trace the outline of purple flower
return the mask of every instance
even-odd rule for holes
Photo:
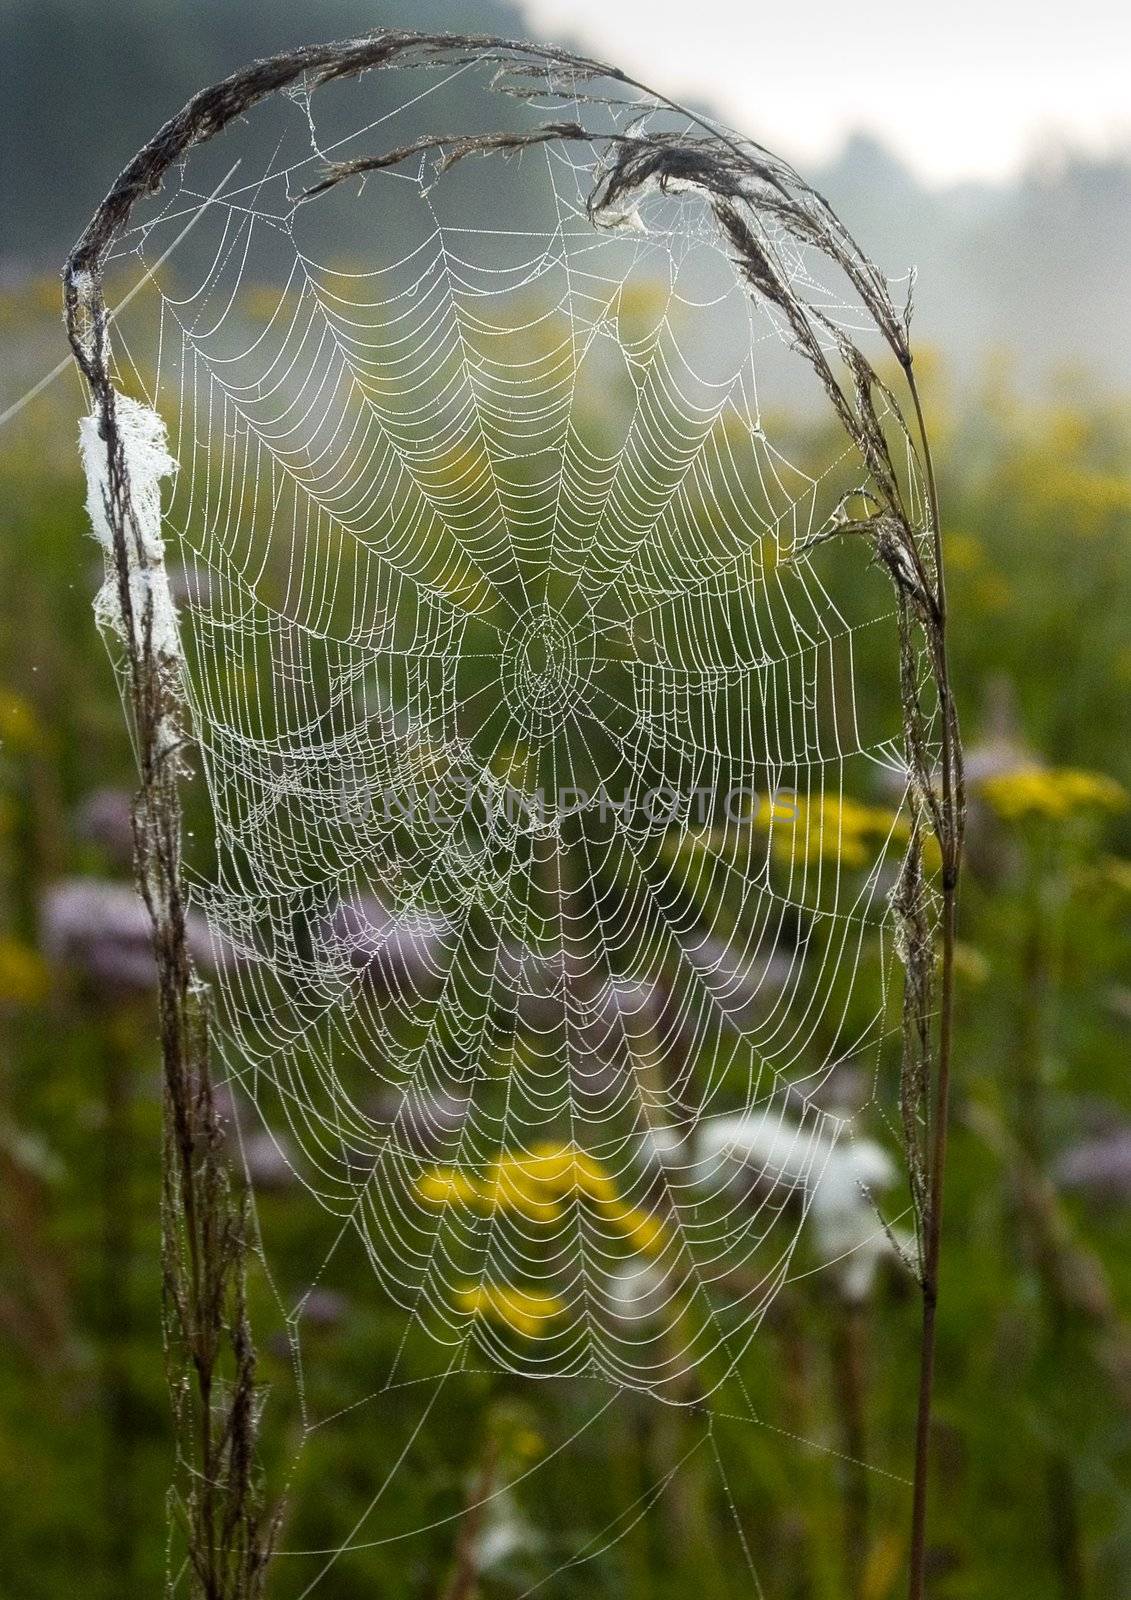
[[[63,879],[45,889],[40,906],[41,944],[46,957],[56,965],[116,994],[152,989],[157,982],[149,914],[138,892],[128,884],[93,878]],[[224,946],[214,939],[205,917],[192,909],[186,915],[186,936],[190,956],[201,969],[216,969]]]
[[[386,988],[427,987],[444,976],[446,936],[451,932],[450,924],[440,916],[425,912],[390,913],[375,896],[362,896],[343,902],[318,926],[318,937],[323,948],[331,957],[345,958],[355,970],[364,972],[368,979]]]
[[[283,1139],[266,1131],[249,1133],[242,1141],[243,1164],[248,1178],[254,1188],[264,1192],[277,1192],[291,1187],[296,1181],[296,1173],[289,1148]]]
[[[436,1156],[448,1148],[453,1137],[459,1133],[469,1113],[470,1099],[465,1095],[428,1091],[411,1084],[401,1093],[390,1091],[375,1099],[370,1108],[371,1114],[380,1126],[375,1135],[375,1145],[380,1149],[391,1132],[394,1145],[406,1145],[423,1154]]]
[[[647,1051],[654,1039],[654,1027],[664,999],[658,986],[646,982],[610,977],[600,984],[590,997],[578,996],[576,1039],[580,1046],[576,1067],[580,1077],[579,1088],[597,1092],[614,1089],[621,1081],[633,1048]]]
[[[773,949],[767,956],[736,951],[724,940],[708,934],[699,944],[685,944],[684,953],[688,964],[698,975],[717,1008],[734,1027],[747,1028],[765,1019],[794,975],[793,961],[788,952]]]
[[[313,1287],[300,1304],[298,1321],[301,1328],[323,1330],[330,1330],[341,1324],[349,1308],[349,1303],[345,1296],[329,1288]]]
[[[93,790],[79,805],[75,814],[75,829],[81,839],[101,846],[119,866],[129,866],[133,859],[133,797],[127,790],[109,787]]]
[[[1131,1127],[1125,1125],[1098,1136],[1078,1142],[1064,1151],[1056,1164],[1055,1175],[1062,1188],[1085,1193],[1097,1199],[1109,1202],[1125,1202],[1131,1199]]]

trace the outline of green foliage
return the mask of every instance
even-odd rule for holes
[[[933,1559],[939,1600],[1016,1593],[1043,1600],[1072,1594],[1078,1566],[1092,1595],[1131,1596],[1128,1454],[1131,1443],[1131,1265],[1124,1244],[1131,1181],[1104,1207],[1087,1184],[1057,1189],[1060,1157],[1098,1130],[1131,1124],[1126,1068],[1131,948],[1131,818],[1117,790],[1057,772],[1085,768],[1131,785],[1131,748],[1120,734],[1131,673],[1131,408],[1063,397],[1024,405],[999,381],[961,413],[936,416],[948,530],[955,672],[972,756],[971,856],[963,895],[955,1129],[944,1274]],[[298,1185],[264,1183],[257,1201],[273,1254],[250,1287],[267,1399],[265,1463],[272,1486],[288,1485],[284,1550],[335,1552],[360,1529],[317,1588],[329,1600],[367,1593],[438,1599],[459,1569],[461,1512],[486,1495],[501,1556],[479,1587],[484,1600],[508,1600],[555,1571],[547,1596],[721,1597],[751,1590],[738,1524],[768,1596],[845,1596],[844,1522],[866,1493],[867,1543],[854,1583],[862,1600],[900,1592],[918,1317],[913,1288],[894,1271],[852,1312],[822,1274],[798,1278],[782,1292],[741,1362],[743,1392],[714,1396],[715,1422],[582,1380],[524,1386],[485,1372],[445,1378],[448,1355],[382,1299],[361,1248],[340,1251],[302,1314],[312,1264],[325,1259],[331,1224]],[[89,617],[94,545],[85,540],[70,390],[40,399],[8,431],[0,478],[0,1487],[0,1565],[23,1600],[56,1600],[82,1571],[90,1595],[157,1594],[165,1561],[164,1494],[171,1466],[159,1317],[159,1067],[148,997],[113,992],[46,964],[37,924],[43,889],[66,872],[124,876],[122,861],[80,835],[75,810],[95,786],[129,783],[130,759],[111,672]],[[319,1554],[282,1557],[273,1593],[299,1594],[330,1558]],[[796,423],[791,457],[817,469],[831,446],[822,432]],[[883,695],[883,640],[856,661],[863,694]],[[1042,759],[1054,768],[1021,796],[994,783]],[[854,553],[830,552],[830,582],[859,582]],[[34,292],[28,290],[18,317],[35,338]],[[710,890],[687,858],[688,897]],[[844,1385],[862,1374],[858,1404]]]

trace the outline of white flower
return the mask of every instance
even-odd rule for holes
[[[495,1491],[487,1502],[485,1523],[476,1545],[476,1567],[479,1574],[487,1574],[505,1566],[509,1560],[528,1551],[536,1551],[540,1544],[534,1530],[522,1515],[511,1493],[505,1489]]]
[[[679,1133],[673,1128],[660,1122],[646,1130],[641,1140],[641,1155],[646,1164],[663,1166],[681,1166],[686,1159],[685,1144]]]
[[[619,1266],[610,1273],[607,1280],[607,1292],[612,1313],[625,1322],[634,1323],[644,1319],[653,1319],[661,1315],[671,1295],[666,1276],[655,1264],[632,1261]]]
[[[843,1294],[854,1301],[867,1297],[879,1264],[894,1249],[876,1209],[875,1195],[896,1183],[899,1169],[887,1151],[873,1140],[836,1132],[838,1125],[830,1118],[815,1115],[808,1123],[798,1123],[775,1111],[713,1119],[698,1130],[695,1141],[695,1180],[704,1187],[715,1188],[754,1178],[774,1188],[791,1190],[803,1204],[819,1252],[832,1266]]]

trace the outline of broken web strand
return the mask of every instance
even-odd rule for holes
[[[285,619],[277,626],[269,619],[265,623],[255,586],[257,578],[249,578],[250,566],[236,567],[231,550],[238,539],[241,505],[246,507],[247,495],[236,490],[235,456],[241,443],[245,483],[249,474],[256,487],[252,494],[253,512],[262,478],[269,472],[273,528],[279,505],[292,490],[297,508],[299,487],[317,509],[317,514],[345,527],[345,535],[364,543],[367,528],[350,527],[341,514],[342,483],[346,483],[348,493],[354,485],[349,481],[356,448],[358,422],[343,401],[339,425],[328,424],[319,410],[326,394],[334,404],[333,352],[342,353],[341,339],[324,327],[320,339],[310,331],[319,317],[332,331],[334,314],[312,283],[313,262],[298,258],[304,284],[287,331],[294,353],[290,363],[283,361],[287,341],[280,347],[279,353],[253,383],[238,383],[231,375],[255,348],[220,357],[202,352],[199,329],[187,327],[171,298],[162,303],[162,329],[164,338],[167,313],[172,313],[182,337],[181,382],[184,384],[186,371],[192,371],[177,414],[181,417],[181,438],[187,436],[191,442],[206,439],[223,443],[222,460],[216,469],[209,449],[203,466],[193,459],[191,482],[194,487],[203,482],[203,489],[200,491],[205,508],[204,520],[214,542],[206,547],[199,543],[193,553],[209,573],[209,581],[216,575],[217,582],[224,582],[225,594],[238,595],[244,609],[224,616],[224,628],[232,635],[234,627],[242,624],[255,633],[266,633],[270,639],[272,626],[276,627],[279,658],[287,669],[284,687],[277,691],[282,708],[301,712],[291,726],[297,730],[284,760],[291,760],[296,756],[300,767],[303,759],[313,759],[323,767],[328,763],[338,768],[359,755],[370,759],[374,752],[359,744],[357,730],[350,728],[344,741],[328,742],[320,736],[329,714],[347,704],[347,688],[362,669],[351,662],[344,671],[339,660],[348,653],[345,649],[335,663],[339,676],[331,681],[330,705],[317,703],[311,674],[287,654],[293,647],[292,633],[305,628],[307,635],[330,654],[329,640],[332,638],[324,623],[325,605],[318,615],[311,609],[311,595],[317,592],[319,560],[310,558],[308,541],[295,541],[292,564],[293,585],[308,613],[297,631],[285,605],[276,615]],[[576,483],[567,474],[570,461],[565,449],[561,451],[560,472],[557,474],[557,504],[551,530],[547,579],[557,562],[574,578],[573,588],[566,593],[567,602],[580,586],[586,554],[600,547],[592,528],[607,532],[607,523],[603,519],[623,479],[635,473],[646,494],[653,487],[652,518],[635,530],[635,543],[632,537],[616,551],[617,560],[608,563],[609,571],[602,573],[603,585],[598,586],[598,598],[613,589],[620,576],[632,568],[634,558],[645,549],[652,558],[652,566],[636,573],[638,583],[649,584],[655,593],[657,564],[668,556],[670,547],[647,550],[656,529],[670,516],[670,506],[683,491],[686,480],[707,453],[722,405],[714,413],[667,381],[671,374],[670,360],[660,377],[656,377],[662,342],[657,340],[646,378],[637,387],[632,421],[622,445],[612,460],[596,460],[596,475],[604,473],[608,487],[596,510],[591,499],[584,504],[590,525],[585,531],[593,536],[579,540],[575,536],[572,550],[559,542],[563,529],[562,507],[568,488],[574,495],[574,507],[583,502]],[[291,1062],[286,1063],[286,1079],[278,1068],[273,1069],[262,1046],[256,1049],[253,1035],[248,1036],[247,1019],[263,1001],[261,994],[254,994],[248,968],[264,964],[264,947],[254,936],[254,919],[249,920],[247,905],[218,884],[199,881],[195,891],[208,906],[216,923],[242,958],[233,962],[231,972],[218,974],[218,988],[222,991],[226,1026],[232,1035],[232,1062],[253,1062],[253,1078],[242,1064],[236,1070],[245,1087],[250,1087],[251,1099],[266,1100],[266,1090],[260,1088],[265,1079],[274,1091],[280,1089],[289,1133],[308,1156],[314,1151],[315,1176],[304,1173],[304,1181],[321,1191],[319,1198],[342,1214],[342,1178],[334,1172],[327,1147],[348,1150],[351,1139],[356,1139],[359,1124],[364,1130],[365,1116],[331,1066],[326,1067],[324,1078],[331,1110],[319,1113],[302,1081],[302,1073]],[[436,259],[441,264],[447,314],[457,330],[460,352],[455,368],[463,382],[474,425],[475,439],[486,458],[485,475],[491,486],[485,489],[486,503],[494,505],[498,517],[485,519],[516,578],[516,599],[520,595],[524,604],[529,598],[526,577],[517,552],[520,533],[516,535],[515,523],[521,528],[523,497],[530,498],[532,491],[528,485],[512,495],[509,504],[499,487],[497,465],[508,457],[495,436],[491,448],[485,416],[498,423],[498,395],[482,379],[481,352],[474,360],[468,355],[467,327],[473,321],[464,302],[476,293],[466,281],[459,283],[464,301],[454,291],[454,281],[472,266],[462,257],[456,257],[444,238],[444,230],[438,227],[442,251]],[[277,823],[271,811],[278,811],[273,805],[269,784],[252,785],[243,798],[250,803],[241,818],[242,829],[230,827],[232,806],[223,796],[229,791],[226,785],[238,785],[239,759],[256,753],[256,745],[265,746],[273,741],[252,737],[240,726],[237,714],[241,709],[202,674],[195,680],[190,670],[186,687],[194,730],[198,730],[206,761],[210,758],[209,783],[220,826],[238,837],[241,848],[254,858],[248,842],[248,818],[255,828],[276,827],[275,844],[293,848],[296,833]],[[347,981],[342,983],[341,945],[354,953],[363,948],[366,937],[375,936],[379,945],[383,930],[377,926],[355,928],[331,951],[330,947],[323,952],[321,968],[288,947],[275,956],[273,977],[283,976],[305,982],[327,996],[321,1007],[314,1007],[314,1014],[297,1016],[283,1034],[287,1053],[306,1042],[316,1029],[325,1027],[331,1013],[334,1017],[334,1031],[346,1035],[360,1055],[371,1053],[375,1042],[388,1058],[395,1058],[397,1050],[385,1020],[359,992],[363,988],[356,975],[346,974]],[[612,1183],[632,1191],[642,1189],[639,1167],[647,1167],[632,1146],[633,1132],[614,1134],[616,1106],[595,1116],[568,1080],[572,1058],[568,1043],[551,1049],[542,1044],[536,1051],[540,1064],[535,1076],[547,1082],[558,1080],[557,1100],[551,1105],[555,1116],[569,1115],[569,1148],[611,1155],[606,1165]],[[378,1271],[388,1279],[390,1246],[393,1254],[401,1262],[410,1262],[409,1244],[398,1255],[395,1242],[411,1239],[413,1230],[419,1230],[419,1212],[412,1197],[427,1169],[423,1169],[410,1140],[403,1138],[396,1118],[385,1130],[368,1129],[370,1144],[401,1165],[399,1194],[394,1185],[379,1195],[382,1211],[374,1210],[372,1222],[365,1224],[366,1245]],[[413,1316],[419,1314],[422,1301],[431,1313],[447,1325],[447,1335],[463,1341],[463,1349],[469,1348],[468,1337],[483,1346],[504,1370],[515,1356],[502,1339],[493,1337],[489,1324],[468,1318],[454,1324],[451,1317],[452,1275],[457,1270],[458,1249],[444,1239],[448,1230],[458,1235],[459,1217],[449,1223],[448,1218],[432,1230],[427,1268],[407,1278],[386,1283],[395,1295],[410,1295]],[[565,1207],[564,1225],[556,1235],[540,1227],[513,1235],[500,1227],[494,1215],[488,1219],[486,1248],[478,1246],[481,1268],[477,1289],[483,1293],[489,1286],[488,1262],[500,1265],[515,1279],[545,1277],[554,1281],[554,1272],[544,1272],[542,1258],[560,1237],[580,1244],[584,1263],[586,1230],[592,1228],[592,1219],[588,1217],[579,1202]],[[793,911],[803,910],[812,916],[816,909],[807,900],[812,885],[818,898],[829,893],[824,872],[826,828],[842,833],[844,799],[841,775],[833,795],[840,815],[825,816],[825,801],[829,791],[822,766],[814,769],[810,764],[807,774],[806,807],[812,812],[814,791],[817,799],[816,823],[807,815],[806,841],[814,834],[816,839],[816,864],[810,859],[808,841],[797,859],[798,852],[790,852],[789,877],[785,892],[760,884],[759,894],[770,902],[779,899]],[[687,1148],[682,1152],[683,1159],[669,1160],[661,1169],[661,1188],[664,1194],[662,1224],[671,1228],[679,1244],[689,1253],[693,1273],[701,1284],[719,1280],[724,1274],[718,1270],[718,1262],[733,1239],[727,1238],[725,1214],[716,1223],[716,1237],[697,1256],[687,1241],[692,1236],[682,1220],[680,1188],[690,1193],[701,1165],[687,1140]],[[489,1128],[476,1129],[470,1117],[463,1120],[457,1140],[444,1152],[446,1163],[455,1172],[474,1174],[479,1180],[495,1154],[522,1150],[529,1136],[526,1116],[512,1111],[510,1080],[502,1114]],[[793,562],[793,570],[800,575],[802,602],[815,616],[807,615],[798,627],[798,613],[789,614],[794,637],[784,639],[773,614],[766,619],[773,626],[773,644],[767,650],[763,641],[760,641],[761,654],[756,662],[756,671],[790,670],[791,650],[803,660],[807,649],[814,648],[813,617],[827,640],[835,637],[819,616],[820,608],[813,603],[813,593],[818,592],[840,626],[850,636],[854,626],[839,615],[809,564]],[[792,1032],[784,1035],[784,1048],[780,1027],[768,1033],[763,1025],[755,1031],[759,1040],[759,1069],[741,1103],[743,1111],[757,1105],[763,1079],[781,1077],[794,1059],[801,1058],[806,1044],[815,1036],[813,1019],[819,1020],[822,978],[831,956],[826,950],[817,981],[801,1010],[801,1022],[793,1022]],[[432,632],[427,637],[439,637],[445,647],[436,653],[444,671],[460,664],[459,648],[453,648],[458,626],[452,616],[449,596],[443,584],[422,584],[419,568],[406,567],[389,553],[389,542],[386,542],[386,550],[376,564],[385,564],[383,581],[392,585],[398,595],[414,592],[425,595],[418,608],[424,613],[424,626]],[[474,919],[467,914],[458,942],[448,938],[450,964],[447,969],[448,978],[464,959],[481,976],[484,988],[478,992],[472,982],[469,987],[484,1025],[478,1032],[471,1026],[471,1062],[481,1063],[488,1036],[487,1020],[501,975],[497,969],[500,957],[506,948],[502,938],[501,920],[495,925],[493,936],[489,936],[478,949],[478,955],[495,956],[496,968],[478,965],[472,952]],[[203,304],[222,300],[216,285],[233,259],[239,260],[235,290],[227,305],[229,312],[248,267],[248,245],[260,214],[248,206],[241,217],[228,217],[213,273],[205,280],[205,290],[194,297]],[[576,1026],[585,1009],[570,994],[568,985],[574,983],[582,988],[595,972],[604,973],[607,970],[610,976],[618,969],[607,957],[613,945],[606,937],[599,910],[596,916],[597,941],[581,942],[580,977],[562,972],[562,995],[565,997],[561,1010],[566,1033]],[[642,968],[645,981],[655,980],[662,971],[665,958],[685,968],[690,965],[683,938],[672,938],[672,929],[666,925],[664,912],[653,912],[648,932],[656,947],[666,947],[660,955],[642,938],[635,962],[620,962],[620,967]],[[441,506],[433,482],[421,487],[410,464],[406,475],[413,480],[421,499],[438,515],[451,545],[467,550],[463,537],[468,520],[482,523],[484,503],[474,486],[463,496],[473,508],[473,517],[461,521],[461,495],[444,496]],[[318,433],[323,446],[322,455],[329,453],[338,470],[337,481],[330,477],[331,488],[326,490],[327,473],[319,483],[295,467],[292,459],[297,453],[284,443],[291,431],[285,424],[297,413],[300,422]],[[409,864],[418,875],[414,884],[415,899],[423,901],[431,916],[438,910],[429,895],[435,883],[436,869],[427,864],[432,859],[449,866],[451,840],[457,828],[449,826],[430,832],[423,846],[417,846]],[[704,576],[688,561],[690,570],[681,583],[668,582],[667,591],[653,601],[652,609],[667,613],[671,619],[677,606],[681,606],[689,595],[705,592],[716,603],[726,599],[720,572],[710,571]],[[787,496],[775,509],[772,503],[759,518],[764,528],[779,528],[783,521],[793,520],[793,546],[795,551],[799,542],[797,517],[801,515],[802,538],[813,537],[816,482],[810,482],[794,500]],[[839,907],[840,851],[835,866],[836,880],[832,890],[833,908],[823,905],[815,913],[833,922],[843,922],[846,929],[854,923],[863,925],[870,902],[877,898],[882,875],[877,869],[857,892],[857,900],[846,908]],[[409,1098],[415,1093],[423,1103],[435,1086],[427,1077],[448,1084],[460,1074],[432,1069],[423,1046],[415,1050],[415,1061],[401,1049]],[[717,1000],[696,970],[684,982],[688,993],[694,993],[696,984],[706,991],[707,1007],[694,1024],[691,1048],[683,1054],[692,1061],[707,1053],[701,1048],[706,1039],[723,1030],[717,1016],[712,1016],[708,1006]],[[299,373],[296,397],[281,412],[277,409],[255,428],[249,419],[248,393],[252,390],[255,403],[260,401],[266,385],[285,391],[293,373]],[[488,879],[494,877],[505,886],[525,872],[525,912],[519,929],[524,942],[530,935],[530,925],[536,919],[536,873],[527,856],[523,867],[504,868],[500,880],[498,868],[492,866]],[[335,874],[332,895],[323,895],[323,916],[332,920],[335,900],[346,906],[360,889],[371,887],[371,879],[362,884],[356,869],[356,859]],[[348,1159],[345,1198],[348,1206],[347,1214],[356,1214],[364,1204],[372,1204],[375,1191],[381,1188],[375,1176],[381,1164],[373,1161],[368,1176],[360,1182],[347,1176],[352,1162]],[[600,1350],[603,1342],[608,1342],[592,1308],[594,1281],[604,1274],[583,1267],[581,1300],[583,1300],[590,1350]],[[679,470],[673,476],[671,463],[653,448],[658,416],[672,418],[670,436],[662,442],[682,444],[686,459],[677,464],[682,467],[682,476]],[[807,687],[802,666],[792,669],[800,676],[800,692],[791,689],[787,681],[787,701],[791,708],[813,715],[819,697],[815,673]],[[315,820],[324,829],[331,819],[322,804],[324,796],[312,782],[303,790],[304,779],[300,773],[285,773],[285,788],[293,793],[297,784],[302,801],[316,800]],[[569,927],[579,920],[575,909],[566,913],[570,902],[565,892],[557,895],[560,952],[571,951],[578,941],[570,939]],[[627,870],[622,864],[639,859],[629,846],[638,842],[616,837],[601,839],[606,861],[615,853],[617,870]],[[459,713],[485,693],[483,687],[474,685],[463,694],[444,685],[448,696],[446,707],[458,727]],[[270,901],[279,866],[277,854],[261,850],[258,870],[267,889],[261,892],[261,903]],[[692,1107],[691,1121],[694,1126],[709,1120],[707,1108],[726,1074],[725,1068],[709,1079],[700,1104]],[[427,350],[431,331],[427,325],[411,325],[401,341],[411,349]],[[584,217],[584,183],[577,183],[576,193],[567,193],[572,219],[589,225]],[[614,300],[635,267],[645,246],[637,246],[623,277],[608,283],[609,299]],[[779,1259],[786,1271],[805,1216],[804,1206],[796,1225],[791,1224],[785,1253]],[[716,644],[720,623],[726,623],[726,613],[703,611],[708,638]],[[787,1182],[791,1190],[810,1194],[817,1182],[806,1175],[799,1179],[794,1169]],[[549,163],[558,160],[558,170],[548,173],[557,200],[562,164],[559,151],[547,149],[543,157]],[[572,287],[566,291],[567,320],[569,323],[571,343],[576,344],[578,313],[571,302]],[[712,248],[707,228],[693,228],[691,244],[684,240],[684,248]],[[872,759],[881,764],[894,764],[891,739],[885,740],[872,753]],[[758,418],[757,408],[734,413],[746,429],[764,437],[759,421],[751,424],[751,417]],[[772,1193],[784,1168],[773,1160],[768,1160],[762,1170]],[[546,248],[561,248],[565,230],[543,237],[543,257],[534,258],[535,268],[544,261]],[[500,739],[495,739],[493,734],[488,748],[477,753],[484,771],[499,752]],[[643,1377],[644,1370],[616,1370],[616,1382],[644,1382],[646,1388],[650,1380]],[[688,758],[678,738],[658,740],[661,752],[674,750],[676,760]],[[586,872],[590,882],[596,882],[597,873],[589,850],[590,839],[583,832],[581,846],[585,849]],[[756,1315],[739,1319],[739,1330],[746,1338],[753,1337],[760,1319]],[[568,371],[571,407],[578,388],[579,362],[575,359]],[[626,1076],[631,1097],[638,1098],[645,1074],[631,1072]],[[494,548],[489,548],[487,562],[477,564],[480,572],[484,565],[494,566],[494,578],[498,580],[503,569]],[[191,549],[189,528],[195,509],[191,500],[183,513],[183,537]],[[574,177],[590,178],[592,166],[586,162],[570,163],[568,165]],[[736,1231],[741,1255],[753,1225],[744,1219]],[[678,1377],[702,1367],[703,1356],[689,1355],[686,1365],[677,1372]],[[414,180],[422,192],[428,180],[423,156]],[[703,1290],[708,1304],[707,1328],[715,1329],[718,1314],[710,1308],[709,1290]],[[833,955],[831,965],[835,968],[852,945],[847,932],[839,956]],[[304,294],[313,301],[308,323],[301,320]],[[410,300],[419,299],[423,277],[405,292]],[[420,510],[409,528],[413,539],[418,537],[422,526]],[[179,497],[174,499],[167,517],[173,526],[177,524]],[[220,504],[223,504],[222,496],[228,494],[223,524],[216,513],[217,496],[221,496]],[[473,876],[473,884],[482,893],[485,862],[480,862],[478,878]],[[740,551],[732,557],[732,573],[743,574]],[[625,747],[625,733],[614,730],[618,735],[610,743],[623,752]],[[554,828],[561,823],[551,822],[548,833],[545,829],[530,838],[554,838]],[[848,747],[838,747],[834,760],[842,769]],[[685,1110],[670,1095],[664,1111]],[[214,490],[211,474],[214,472],[222,487],[227,473],[228,489]],[[724,860],[725,872],[742,876],[742,869]],[[433,1019],[441,1018],[443,1003],[435,1003],[430,1007]],[[700,663],[679,669],[685,674],[704,671]],[[521,724],[529,739],[533,709]],[[798,768],[803,764],[779,760],[779,769]],[[525,845],[521,837],[510,837],[512,851]],[[601,242],[587,235],[587,249],[596,250]],[[436,370],[442,383],[444,352],[441,353]],[[575,1370],[590,1370],[593,1355],[584,1356],[585,1364]],[[720,514],[724,522],[733,513],[733,502]],[[643,764],[638,745],[634,776]],[[237,525],[231,544],[225,548],[233,521]],[[540,648],[546,650],[554,646],[555,641],[542,639]],[[661,1025],[674,1027],[671,1017],[661,1015]],[[240,254],[240,231],[246,229],[247,239]],[[595,470],[592,456],[584,464],[586,473]],[[233,754],[233,749],[223,750],[222,740],[228,738],[238,756]],[[727,459],[716,448],[714,466]],[[707,659],[706,670],[718,672],[717,663]],[[810,1143],[817,1137],[812,1130],[817,1126],[816,1119],[810,1122]],[[750,504],[741,478],[736,487]],[[651,894],[655,898],[654,884],[647,885],[644,900]],[[609,338],[608,318],[599,336]],[[680,622],[693,615],[689,610],[679,612]],[[793,962],[800,972],[804,968],[804,957]],[[549,1336],[552,1360],[555,1350],[561,1350]],[[199,395],[198,385],[203,385],[207,399],[202,401]],[[784,1122],[786,1107],[779,1105],[778,1115]],[[358,379],[353,371],[347,382],[356,386]],[[772,852],[772,831],[766,851],[767,859]],[[395,614],[397,607],[386,605],[384,615],[390,615],[390,609]],[[716,1344],[726,1345],[720,1328]],[[614,630],[621,625],[619,618],[607,626]],[[272,1043],[278,1048],[278,1030],[275,1028]],[[640,615],[641,607],[630,613],[633,621]],[[637,662],[643,674],[651,664]],[[631,1055],[628,1034],[618,1016]],[[769,1104],[774,1105],[775,1091],[769,1090]],[[828,1141],[816,1140],[818,1153]],[[282,1017],[272,1009],[272,1024]],[[665,317],[665,336],[671,333],[670,325]],[[228,468],[228,449],[231,447],[232,468]],[[635,1130],[637,1148],[640,1145],[639,1128]],[[575,110],[580,117],[583,107],[577,102]],[[466,443],[467,434],[459,434],[460,443]],[[664,755],[655,764],[664,769]],[[683,1206],[689,1212],[700,1202]],[[297,512],[292,517],[292,526],[297,527]],[[217,773],[223,771],[225,781],[218,781]],[[804,1022],[807,1013],[813,1013],[810,1023]],[[376,366],[380,368],[385,358],[378,357]],[[305,364],[310,363],[309,374],[304,376]],[[596,1359],[596,1369],[601,1370],[602,1360]],[[365,302],[354,309],[368,310]],[[312,449],[306,454],[320,461],[321,456],[313,456]],[[417,709],[410,699],[410,714]],[[371,649],[373,638],[363,641]],[[705,856],[711,855],[709,844],[705,847]],[[621,936],[620,954],[623,956],[623,932]],[[439,435],[445,447],[450,440]],[[444,1262],[436,1271],[432,1263]],[[518,333],[530,333],[520,325]],[[379,772],[387,769],[374,762]],[[404,468],[403,449],[399,465]],[[616,870],[609,870],[609,876],[616,877]],[[264,465],[264,457],[270,460],[270,467]],[[486,574],[488,584],[492,578],[491,571]],[[397,1207],[395,1213],[389,1209],[390,1203]],[[521,271],[531,272],[529,263]],[[654,1139],[651,1127],[645,1132]],[[279,308],[284,306],[284,298],[279,299]],[[578,1129],[583,1131],[583,1139],[578,1138]],[[277,736],[273,746],[281,747]],[[801,1102],[808,1107],[808,1095]],[[419,477],[428,471],[419,468]],[[737,1212],[737,1203],[728,1208]],[[351,340],[356,336],[348,333],[345,337]],[[879,615],[868,623],[882,620]],[[372,274],[361,274],[363,281]],[[748,838],[756,837],[752,828]],[[747,853],[748,868],[752,852]],[[356,511],[357,502],[348,509]],[[296,553],[302,542],[302,554]],[[825,1159],[829,1158],[829,1150],[825,1149]],[[466,598],[466,588],[459,597]],[[452,744],[450,736],[443,743]],[[632,754],[628,766],[633,767]],[[482,327],[482,319],[478,319],[479,327]]]

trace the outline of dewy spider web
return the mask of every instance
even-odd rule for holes
[[[120,427],[132,488],[172,475],[134,602],[175,685],[191,750],[189,892],[215,930],[211,990],[229,1083],[333,1222],[331,1255],[356,1236],[386,1294],[448,1351],[443,1369],[591,1377],[697,1407],[735,1377],[780,1285],[824,1262],[850,1287],[889,1244],[876,1202],[892,1176],[883,1155],[845,1163],[857,1130],[829,1083],[855,1068],[879,1117],[885,1040],[899,1030],[888,1003],[903,855],[921,839],[901,717],[899,583],[831,534],[866,530],[877,466],[843,441],[806,472],[778,444],[762,380],[790,384],[799,328],[736,254],[725,189],[707,190],[687,163],[620,185],[615,159],[628,150],[757,150],[659,102],[603,97],[588,74],[513,51],[410,50],[393,71],[319,89],[310,77],[177,167],[179,181],[116,238],[109,267],[155,263],[191,221],[191,235],[112,333],[114,371]],[[759,236],[834,361],[875,318],[769,207]],[[906,444],[898,466],[919,509],[918,459]],[[904,438],[881,385],[875,425]],[[116,579],[102,602],[104,621],[124,627]],[[903,643],[905,685],[928,676]],[[477,152],[460,141],[503,120]]]

